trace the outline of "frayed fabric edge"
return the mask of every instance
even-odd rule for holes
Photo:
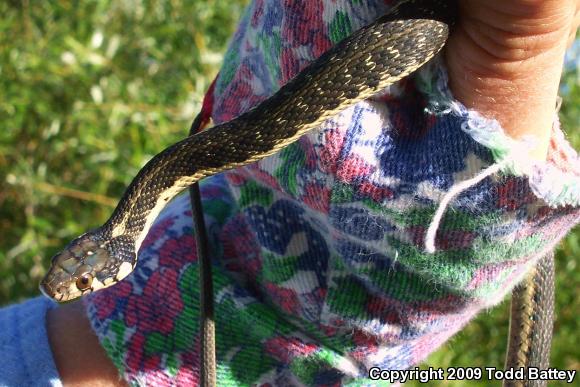
[[[535,139],[531,136],[518,141],[508,136],[497,120],[484,117],[479,112],[469,109],[459,102],[455,100],[448,85],[448,75],[441,56],[437,56],[417,73],[416,80],[417,87],[428,97],[429,103],[426,111],[439,116],[448,114],[452,114],[462,118],[461,129],[469,135],[475,141],[489,149],[495,162],[501,165],[499,171],[505,175],[522,176],[528,177],[530,187],[535,195],[546,202],[550,207],[573,206],[580,206],[580,176],[564,171],[548,161],[539,161],[532,158],[528,155],[528,151],[535,143]],[[553,131],[560,133],[558,115],[555,116]],[[574,158],[578,160],[577,153]]]

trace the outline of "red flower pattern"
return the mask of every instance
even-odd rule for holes
[[[117,307],[117,303],[121,302],[131,295],[133,289],[132,283],[128,281],[122,281],[102,291],[93,293],[90,300],[95,306],[97,315],[99,319],[105,319],[113,314]],[[85,300],[88,301],[89,297]]]
[[[125,321],[128,326],[136,326],[140,332],[149,332],[156,331],[164,334],[168,334],[172,331],[174,318],[179,315],[183,308],[183,303],[177,282],[178,274],[176,270],[169,268],[161,268],[153,273],[146,285],[141,296],[134,296],[129,299],[125,315]]]
[[[275,337],[266,341],[265,345],[265,351],[267,352],[277,359],[285,363],[291,362],[293,358],[307,356],[319,349],[319,346],[312,343],[305,343],[302,339],[295,337]]]
[[[238,215],[225,225],[221,234],[220,238],[223,248],[223,264],[229,271],[246,274],[249,280],[255,280],[261,269],[261,258],[260,247],[255,239],[251,229],[247,226],[244,215]]]
[[[275,284],[271,283],[265,284],[267,293],[274,303],[287,313],[292,314],[298,315],[301,309],[299,300],[295,290],[282,288]]]
[[[127,342],[127,347],[126,363],[128,370],[132,373],[137,371],[141,369],[142,362],[144,353],[144,347],[146,338],[144,332],[137,331],[131,338],[131,340]]]
[[[185,234],[173,239],[168,239],[162,246],[159,251],[159,263],[161,266],[179,270],[183,268],[186,263],[197,261],[196,245],[194,236],[190,233]]]
[[[331,192],[329,188],[320,185],[314,182],[311,182],[306,185],[305,190],[305,194],[302,198],[303,202],[307,205],[313,209],[321,212],[327,214],[329,210],[330,200],[330,196]]]

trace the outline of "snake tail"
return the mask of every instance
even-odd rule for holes
[[[554,282],[555,278],[554,252],[551,252],[538,261],[528,274],[524,281],[515,288],[512,293],[508,342],[505,365],[505,370],[533,367],[542,370],[548,369],[549,365],[554,316],[555,292]],[[529,380],[525,378],[521,380],[507,380],[503,382],[503,386],[510,387],[541,387],[547,384],[547,380]]]

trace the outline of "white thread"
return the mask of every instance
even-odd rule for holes
[[[467,190],[489,176],[497,172],[507,165],[512,159],[506,159],[500,163],[496,163],[485,169],[474,177],[456,184],[446,193],[437,210],[430,224],[425,237],[425,248],[428,253],[435,253],[435,237],[446,209],[453,198],[463,191]]]

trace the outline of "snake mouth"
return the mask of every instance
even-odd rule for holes
[[[39,286],[39,289],[43,295],[49,298],[54,298],[55,292],[48,286],[45,283],[41,282]]]
[[[49,284],[41,283],[39,287],[42,294],[59,303],[65,303],[70,302],[75,300],[83,294],[82,292],[71,292],[67,289],[63,290],[59,288],[53,289]]]
[[[68,301],[68,297],[67,296],[68,292],[66,291],[62,291],[62,289],[57,289],[61,291],[58,291],[50,285],[50,284],[44,281],[43,280],[40,284],[39,288],[42,294],[58,302],[63,302]]]
[[[57,288],[51,286],[51,284],[44,280],[40,284],[39,288],[42,294],[58,302],[63,302],[68,300],[67,293],[68,295],[68,291],[62,289],[62,285]]]

